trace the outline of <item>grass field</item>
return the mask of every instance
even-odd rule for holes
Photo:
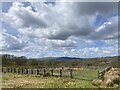
[[[82,68],[78,68],[73,70],[73,78],[70,78],[70,77],[67,71],[63,71],[62,75],[64,76],[60,77],[59,78],[59,70],[55,70],[54,75],[56,76],[51,76],[43,77],[43,75],[28,74],[24,74],[10,73],[3,73],[2,76],[2,88],[99,88],[99,87],[92,85],[92,81],[95,79],[97,79],[97,70],[93,69]],[[114,87],[109,87],[111,88],[118,87],[118,85],[114,85]],[[67,77],[64,75],[68,74]],[[55,75],[57,75],[58,73],[58,76]]]
[[[79,68],[79,69],[74,71],[73,74],[74,78],[81,79],[89,80],[93,80],[97,78],[97,74],[98,74],[97,70],[93,70],[84,68]]]
[[[33,75],[21,74],[7,73],[3,73],[2,78],[2,87],[5,88],[97,88],[97,87],[92,85],[92,83],[91,83],[93,78],[95,78],[97,74],[95,70],[91,70],[91,71],[87,69],[84,69],[75,71],[74,70],[73,79],[69,78],[71,77],[60,77],[52,76],[44,77],[41,75]]]

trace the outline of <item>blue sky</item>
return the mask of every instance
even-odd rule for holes
[[[113,2],[114,3],[106,2],[83,2],[65,2],[61,1],[63,2],[51,2],[53,3],[47,2],[48,3],[42,2],[3,2],[2,5],[2,28],[0,32],[2,36],[0,39],[1,43],[0,48],[1,46],[1,51],[0,53],[6,53],[10,54],[19,55],[19,56],[24,55],[28,57],[36,57],[34,58],[43,57],[62,57],[62,56],[86,58],[102,57],[109,56],[117,56],[118,54],[118,11],[117,3]]]

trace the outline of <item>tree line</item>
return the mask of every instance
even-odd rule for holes
[[[118,65],[120,61],[119,60],[120,57],[115,56],[115,57],[99,58],[88,59],[76,60],[67,60],[61,61],[63,60],[56,61],[58,60],[52,60],[52,58],[48,60],[46,59],[42,60],[30,58],[29,59],[24,56],[19,56],[19,57],[12,55],[6,54],[2,54],[4,55],[0,55],[0,56],[2,59],[2,66],[6,66],[17,67],[53,67],[51,68],[56,67],[62,67],[60,66],[67,67],[90,67],[94,66],[97,67],[99,66],[104,67],[109,66],[107,67],[111,66],[116,67],[120,66]]]

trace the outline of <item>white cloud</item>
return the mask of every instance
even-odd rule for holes
[[[51,46],[55,48],[56,47],[74,47],[76,43],[75,41],[69,40],[46,40],[46,44]]]
[[[117,39],[118,37],[118,16],[114,16],[110,18],[109,18],[107,22],[106,22],[96,29],[95,30],[95,31],[91,33],[88,37],[88,38],[101,40],[112,39]]]
[[[107,40],[102,40],[105,44],[106,45],[110,46],[117,45],[118,45],[118,39],[111,39]]]
[[[32,8],[30,6],[26,7],[25,8],[23,4],[18,2],[14,2],[11,8],[9,10],[7,15],[7,13],[3,13],[3,19],[6,19],[3,21],[9,22],[14,26],[15,24],[17,28],[23,28],[34,27],[38,27],[38,28],[42,27],[46,27],[47,26],[46,23],[41,19],[45,17],[41,16],[43,15],[37,12],[32,11]]]
[[[28,45],[27,44],[27,43],[20,40],[14,36],[11,35],[7,33],[2,33],[2,38],[0,40],[1,44],[0,42],[1,46],[0,44],[1,48],[1,50],[9,50],[7,51],[12,50],[20,50]]]
[[[113,7],[117,4],[115,3],[85,3],[61,2],[63,3],[58,2],[53,6],[45,5],[44,2],[40,2],[39,4],[35,3],[31,3],[36,7],[37,12],[32,11],[32,9],[30,6],[26,7],[25,8],[23,4],[16,2],[14,2],[8,13],[3,13],[3,17],[4,21],[8,22],[12,24],[12,26],[16,26],[20,33],[31,36],[32,37],[37,37],[49,39],[65,40],[69,38],[70,36],[74,36],[78,37],[79,36],[87,38],[86,37],[86,36],[91,38],[94,39],[94,38],[98,39],[117,38],[115,37],[117,34],[117,16],[109,19],[108,22],[105,23],[98,28],[97,29],[94,28],[94,24],[96,17],[96,13],[98,13],[102,14],[106,12],[107,11],[115,10],[117,7]],[[87,12],[88,10],[88,9],[92,12]],[[79,15],[76,14],[80,13],[79,14]]]
[[[65,2],[59,3],[61,2],[56,2],[55,5],[46,4],[43,2],[38,3],[34,2],[30,4],[35,8],[35,11],[33,11],[31,6],[24,7],[24,4],[17,2],[13,2],[13,4],[8,11],[8,13],[2,13],[2,22],[8,23],[9,24],[17,30],[20,34],[19,38],[16,38],[16,37],[9,34],[5,33],[2,43],[3,41],[4,47],[2,48],[11,49],[17,49],[24,52],[26,51],[44,53],[49,53],[53,54],[49,50],[57,49],[62,52],[69,56],[71,55],[76,56],[86,56],[86,57],[94,55],[94,54],[98,56],[106,54],[108,55],[112,55],[111,51],[106,46],[105,50],[101,48],[97,47],[87,47],[82,49],[78,48],[83,45],[94,45],[97,39],[98,40],[103,40],[104,44],[110,46],[111,44],[115,46],[116,43],[112,44],[113,43],[106,40],[112,40],[113,42],[117,39],[118,35],[118,16],[115,16],[108,18],[107,17],[110,13],[115,12],[117,12],[117,8],[116,3],[81,3]],[[95,23],[97,13],[107,18],[107,20],[107,21],[97,28],[95,28]],[[26,42],[29,42],[29,46],[27,46]],[[95,53],[100,53],[99,55]],[[113,48],[115,47],[111,47],[111,49]],[[42,54],[39,55],[42,56]]]
[[[62,51],[64,51],[64,55],[67,56],[69,56],[72,57],[70,56],[75,57],[81,57],[79,58],[92,57],[90,58],[95,57],[99,57],[112,56],[118,55],[118,50],[117,45],[113,45],[115,46],[103,47],[92,47],[90,48],[86,47],[88,48],[76,49],[66,49]]]

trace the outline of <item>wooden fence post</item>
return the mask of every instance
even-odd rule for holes
[[[24,69],[22,67],[21,72],[23,75],[24,73]]]
[[[7,70],[8,74],[10,72],[10,68],[8,66],[8,72]]]
[[[98,80],[99,78],[99,69],[98,71]]]
[[[101,71],[101,73],[98,69],[98,79],[100,79],[104,80],[104,78],[105,70]]]
[[[28,69],[26,67],[26,74],[28,74]]]
[[[7,73],[8,70],[6,66],[5,68],[3,68],[4,73]]]
[[[60,77],[62,77],[62,69],[60,69]]]
[[[46,71],[46,70],[44,69],[43,74],[45,77]]]
[[[13,68],[11,68],[11,74],[13,72]]]
[[[104,76],[106,71],[104,70],[102,74],[102,80],[104,80]]]
[[[9,73],[9,68],[7,68],[7,73]]]
[[[3,67],[3,73],[6,73],[6,68]]]
[[[4,72],[3,66],[2,68],[2,72]]]
[[[37,69],[37,75],[39,75],[39,69]]]
[[[33,74],[33,69],[31,69],[31,74]]]
[[[73,78],[72,73],[72,69],[70,69],[70,77]]]
[[[51,76],[53,76],[53,69],[51,69]]]

